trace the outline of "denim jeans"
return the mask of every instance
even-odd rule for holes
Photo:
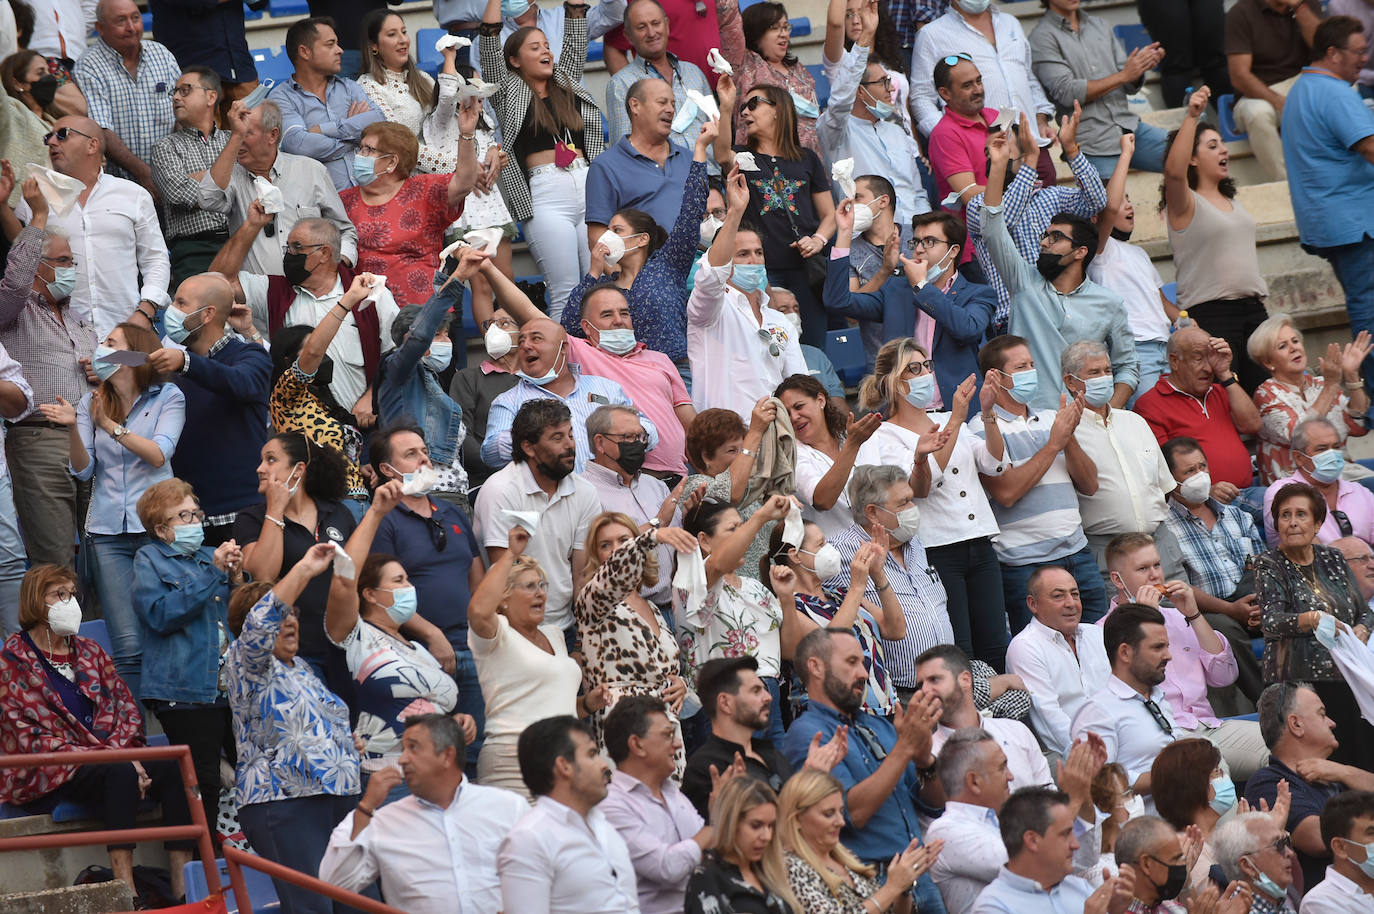
[[[1024,565],[1001,564],[1004,598],[1012,635],[1019,633],[1032,619],[1027,602],[1028,580],[1036,569],[1049,567],[1060,567],[1069,571],[1078,584],[1082,606],[1082,621],[1092,623],[1106,614],[1107,596],[1103,580],[1091,549],[1085,547],[1079,551],[1055,560]]]
[[[12,497],[12,482],[8,472],[0,472],[0,628],[6,636],[19,631],[18,613],[20,585],[26,571],[26,552],[22,541]]]
[[[1127,410],[1133,408],[1135,401],[1144,393],[1152,389],[1160,377],[1168,372],[1167,341],[1151,340],[1147,341],[1135,340],[1139,374],[1139,381],[1135,390],[1126,405]]]
[[[780,681],[778,677],[767,676],[761,677],[772,697],[769,722],[765,730],[755,731],[755,737],[771,740],[774,745],[780,747],[784,736],[784,729],[782,719],[782,704],[780,690]]]
[[[113,652],[113,660],[117,671],[129,687],[135,698],[141,698],[141,624],[133,606],[133,561],[138,550],[150,542],[147,534],[141,533],[91,534],[95,568],[95,583]]]
[[[1313,250],[1330,263],[1344,291],[1352,336],[1364,330],[1374,333],[1374,239],[1366,235],[1362,240],[1353,244]],[[1365,359],[1362,370],[1367,389],[1374,390],[1374,354]]]
[[[939,574],[947,593],[947,608],[957,645],[968,655],[987,663],[999,672],[1004,671],[1007,643],[1007,620],[1002,599],[1002,586],[1000,566],[988,537],[977,538],[941,546],[927,547],[927,558]]]
[[[475,662],[470,649],[454,645],[456,662],[454,678],[458,686],[458,701],[456,711],[470,715],[475,719],[477,735],[475,741],[466,748],[466,773],[471,779],[476,779],[477,761],[484,737],[485,727],[485,703],[482,695]]]
[[[318,875],[319,866],[333,829],[357,804],[358,796],[315,795],[252,804],[238,808],[238,816],[244,834],[254,851],[264,858],[311,876]],[[283,914],[338,914],[356,910],[308,890],[273,879]]]
[[[1167,141],[1168,132],[1143,121],[1139,121],[1135,130],[1136,144],[1131,163],[1133,169],[1158,173],[1163,171],[1163,162]],[[1119,155],[1086,155],[1087,159],[1096,169],[1104,182],[1108,181],[1116,165]]]

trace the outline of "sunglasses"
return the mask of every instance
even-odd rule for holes
[[[775,102],[762,95],[758,95],[750,98],[743,104],[742,109],[753,112],[757,108],[759,104],[765,104],[776,107]]]
[[[952,67],[958,64],[961,60],[969,62],[973,61],[972,56],[966,52],[959,52],[945,57],[944,56],[943,61],[946,66]]]
[[[90,135],[71,127],[64,126],[45,134],[44,139],[44,144],[47,145],[55,136],[59,142],[65,142],[74,133],[84,137],[94,139]]]
[[[767,343],[770,356],[777,357],[781,356],[781,348],[775,339],[772,332],[768,329],[764,328],[760,328],[757,332],[759,340]]]
[[[431,542],[436,551],[443,552],[446,548],[448,538],[447,533],[442,523],[432,515],[425,518]]]
[[[1156,703],[1151,699],[1146,699],[1143,703],[1156,723],[1164,733],[1172,735],[1173,729],[1171,723]]]

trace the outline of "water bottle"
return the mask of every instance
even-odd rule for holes
[[[1174,330],[1184,329],[1183,328],[1195,326],[1195,322],[1190,318],[1186,309],[1180,310],[1178,317],[1174,323]]]

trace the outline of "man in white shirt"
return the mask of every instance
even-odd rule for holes
[[[954,732],[968,728],[981,728],[989,733],[1005,754],[1007,770],[1012,779],[1012,789],[1053,783],[1048,764],[1033,733],[1022,722],[1008,718],[982,717],[974,701],[972,670],[967,657],[956,645],[944,644],[928,649],[916,658],[916,673],[922,691],[933,694],[941,700],[941,718],[933,739],[932,751],[938,752]]]
[[[516,415],[511,429],[512,462],[491,476],[481,488],[474,509],[474,522],[480,543],[487,551],[490,562],[496,560],[508,547],[510,529],[519,523],[532,533],[525,552],[539,562],[547,577],[546,621],[575,636],[576,630],[571,610],[573,597],[585,581],[583,546],[590,522],[602,511],[594,486],[573,472],[577,454],[570,413],[565,403],[550,399],[535,399],[524,404]],[[520,516],[533,513],[537,520]]]
[[[601,810],[627,844],[636,875],[642,914],[682,914],[687,880],[702,858],[702,852],[715,842],[715,833],[674,783],[675,755],[682,745],[679,726],[668,718],[663,699],[648,695],[631,695],[618,701],[604,720],[604,737],[607,751],[616,766]]]
[[[167,290],[170,279],[170,261],[152,196],[139,185],[102,171],[106,140],[97,122],[85,117],[63,117],[55,123],[47,141],[51,167],[59,173],[78,179],[85,185],[73,207],[63,217],[50,212],[47,228],[65,233],[78,269],[76,288],[71,294],[69,308],[73,316],[94,322],[98,340],[103,341],[118,323],[128,320],[151,327],[158,311],[172,302]],[[15,215],[25,223],[31,218],[31,210],[25,201],[15,208]]]
[[[768,281],[761,238],[756,228],[740,223],[750,198],[743,172],[736,171],[727,181],[727,211],[725,221],[701,262],[687,306],[688,357],[691,365],[693,406],[699,411],[712,407],[732,409],[747,421],[757,400],[771,393],[786,376],[808,373],[798,334],[785,316],[769,307],[765,291]]]
[[[68,66],[84,52],[87,41],[95,22],[95,4],[85,0],[32,0],[29,5],[33,12],[34,21],[27,47],[50,59],[65,60]]]
[[[536,800],[533,808],[517,823],[500,846],[498,865],[504,911],[521,914],[640,914],[635,871],[625,841],[597,807],[607,795],[610,767],[583,723],[569,716],[546,718],[531,725],[520,735],[517,750],[522,777]]]
[[[1111,674],[1100,627],[1083,623],[1078,586],[1072,575],[1063,568],[1049,567],[1037,571],[1029,581],[1028,607],[1034,618],[1010,643],[1007,652],[1007,670],[1021,677],[1032,698],[1031,721],[1036,733],[1049,751],[1065,756],[1071,745],[1070,733],[1073,719],[1092,695],[1104,687]]]
[[[1374,914],[1374,849],[1374,793],[1351,791],[1334,797],[1328,801],[1320,816],[1322,835],[1331,852],[1332,862],[1327,868],[1325,878],[1306,893],[1301,904],[1300,914]]]
[[[528,804],[514,792],[475,784],[463,778],[466,750],[462,729],[451,716],[436,713],[407,717],[399,764],[373,773],[359,805],[335,827],[320,864],[319,879],[357,893],[379,877],[388,903],[412,914],[452,914],[456,910],[462,914],[497,914],[503,909],[496,863],[497,850],[508,833],[528,810]],[[383,806],[388,793],[403,779],[411,795]]]

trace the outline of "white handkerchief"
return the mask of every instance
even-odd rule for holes
[[[354,562],[343,547],[337,542],[332,542],[336,553],[333,562],[333,570],[335,575],[345,579],[352,580],[356,578],[356,567]]]
[[[718,48],[713,48],[708,51],[707,60],[708,64],[713,71],[718,74],[734,76],[733,69],[731,65],[723,56]]]
[[[856,192],[856,185],[853,179],[854,160],[852,157],[837,161],[832,166],[832,179],[840,188],[845,198],[853,198]]]
[[[406,495],[424,495],[429,493],[439,481],[439,472],[432,467],[422,467],[414,473],[410,480],[404,483],[402,487],[402,493]]]
[[[52,214],[58,217],[65,217],[75,205],[85,185],[81,180],[33,163],[28,163],[29,176],[35,178]]]
[[[465,102],[472,98],[487,99],[497,93],[499,87],[497,84],[485,82],[477,78],[473,77],[460,87],[458,97],[460,102]]]
[[[671,125],[671,131],[682,134],[696,119],[700,108],[689,98],[677,112]]]
[[[262,205],[265,212],[270,215],[280,212],[284,209],[284,200],[282,191],[264,177],[258,176],[254,178],[254,187],[257,194],[257,201]]]
[[[708,120],[720,119],[721,113],[717,103],[713,96],[701,93],[693,88],[686,91],[687,98],[696,105],[700,112],[705,114]]]
[[[457,256],[458,250],[462,247],[470,244],[465,237],[457,240],[446,247],[440,252],[439,260],[441,267],[450,256]]]
[[[960,204],[959,203],[962,191],[951,191],[945,198],[941,200],[941,205],[947,207]]]
[[[504,233],[500,227],[489,227],[480,229],[469,229],[464,236],[464,242],[490,255],[495,257]]]
[[[1016,130],[1019,119],[1019,112],[1013,108],[999,108],[997,117],[993,123],[989,128],[989,132],[1001,130]]]
[[[446,34],[438,39],[435,44],[435,50],[440,53],[447,48],[452,47],[459,48],[470,47],[472,43],[469,38]]]
[[[536,532],[540,518],[540,513],[533,511],[525,511],[513,509],[502,509],[502,515],[513,521],[532,535]]]
[[[386,287],[386,276],[381,274],[374,274],[374,280],[369,293],[364,300],[366,302],[375,303],[381,293]]]
[[[735,156],[735,162],[740,171],[747,172],[756,172],[760,170],[752,153],[746,152],[738,152]]]
[[[784,520],[784,528],[781,538],[782,542],[794,547],[799,547],[804,537],[804,526],[800,507],[795,499],[793,499],[789,510]]]
[[[686,604],[684,608],[684,620],[693,623],[698,619],[700,609],[708,594],[703,556],[699,548],[689,553],[678,553],[678,567],[672,582],[673,587],[686,592]]]

